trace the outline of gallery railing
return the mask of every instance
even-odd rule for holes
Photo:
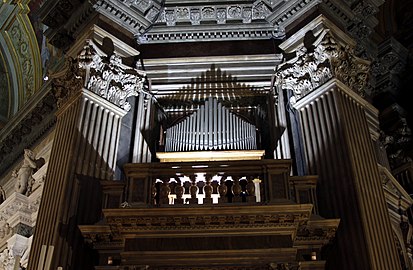
[[[291,164],[290,160],[250,160],[246,161],[230,161],[224,162],[220,161],[208,162],[176,162],[136,164],[128,164],[124,166],[128,181],[126,199],[131,206],[154,205],[158,206],[181,205],[201,205],[237,203],[253,204],[258,203],[280,203],[288,201],[294,201],[298,203],[316,203],[316,195],[315,191],[317,179],[315,176],[295,177],[290,177]]]

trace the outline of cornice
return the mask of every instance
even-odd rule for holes
[[[51,91],[50,82],[44,84],[42,88],[34,94],[14,118],[10,120],[7,124],[0,132],[0,175],[3,175],[12,164],[22,157],[23,149],[29,148],[53,127],[55,123],[56,99]]]
[[[51,4],[49,0],[45,4],[41,14],[44,22],[53,28],[54,35],[61,40],[66,37],[65,42],[72,40],[89,18],[96,14],[102,15],[136,37],[138,43],[189,42],[197,41],[226,40],[283,39],[286,35],[285,30],[294,22],[318,6],[323,13],[330,15],[341,28],[360,40],[366,39],[378,22],[374,17],[382,1],[361,1],[357,4],[342,0],[320,0],[276,1],[258,0],[253,2],[247,1],[222,1],[218,3],[193,0],[189,1],[139,1],[95,0],[86,2],[76,11],[72,6],[79,2],[72,0],[67,8],[63,8],[65,1],[61,1]],[[69,18],[66,22],[61,18]]]

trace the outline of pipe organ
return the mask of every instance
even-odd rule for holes
[[[256,127],[233,113],[222,105],[217,99],[210,97],[199,109],[182,121],[172,126],[166,130],[165,152],[195,151],[200,150],[253,150],[257,148],[256,137]]]

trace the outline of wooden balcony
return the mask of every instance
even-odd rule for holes
[[[250,204],[263,203],[285,203],[293,200],[297,202],[316,203],[315,191],[317,178],[313,176],[289,178],[291,161],[287,160],[240,160],[235,161],[178,162],[133,164],[127,164],[124,168],[128,178],[127,202],[133,207],[148,205],[166,206],[171,205],[198,205],[240,203]]]
[[[338,219],[313,218],[314,208],[316,201],[315,191],[317,180],[317,176],[290,177],[291,162],[287,160],[240,160],[234,161],[173,162],[138,164],[127,164],[124,169],[128,179],[126,187],[126,202],[122,207],[103,209],[104,222],[94,225],[83,225],[79,227],[87,242],[100,253],[100,266],[95,269],[277,269],[283,265],[293,269],[324,269],[324,261],[320,260],[320,251],[334,236],[339,223]]]

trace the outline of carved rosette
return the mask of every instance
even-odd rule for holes
[[[365,88],[367,83],[370,66],[370,62],[362,59],[355,56],[353,50],[346,46],[340,45],[327,29],[318,36],[313,44],[300,47],[296,52],[296,56],[280,65],[276,74],[276,85],[282,89],[287,89],[292,91],[295,100],[298,100],[314,90],[332,78],[336,78],[348,86],[361,96],[365,96]]]
[[[114,52],[110,55],[108,55],[99,49],[97,45],[93,41],[89,40],[83,50],[78,57],[79,66],[84,72],[84,84],[85,88],[128,112],[132,106],[126,101],[129,96],[136,96],[143,90],[144,76],[143,72],[127,66],[122,63],[122,58]]]

